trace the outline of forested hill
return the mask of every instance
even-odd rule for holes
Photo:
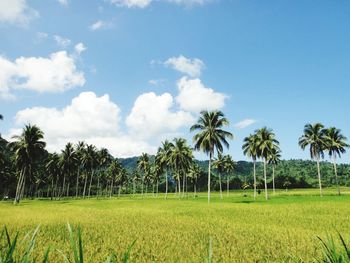
[[[281,188],[285,187],[287,185],[291,188],[298,188],[317,187],[317,168],[315,162],[306,160],[283,160],[275,167],[276,187]],[[252,185],[253,175],[253,162],[239,161],[235,163],[235,169],[230,178],[233,184],[232,188],[241,188],[244,181]],[[325,186],[335,185],[335,179],[333,165],[329,162],[321,162],[320,168],[321,166],[322,181]],[[339,183],[342,185],[350,186],[350,164],[338,164],[338,173]],[[134,157],[130,158],[120,159],[123,166],[130,172],[136,169],[138,157]],[[262,184],[263,176],[263,164],[258,161],[256,170],[258,179]],[[204,174],[203,183],[205,183],[208,161],[197,161]],[[268,173],[269,180],[271,183],[272,167],[269,166]],[[153,160],[154,156],[150,158]]]

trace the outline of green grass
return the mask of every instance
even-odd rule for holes
[[[151,194],[145,198],[125,196],[121,198],[103,199],[50,201],[46,200],[26,200],[16,207],[9,202],[0,202],[0,225],[6,225],[10,233],[20,232],[20,240],[28,232],[40,225],[33,254],[42,257],[50,245],[51,251],[49,256],[50,262],[63,262],[63,257],[56,249],[61,250],[63,254],[69,254],[70,238],[67,228],[67,221],[75,228],[80,224],[82,232],[84,255],[86,262],[105,262],[109,255],[116,253],[120,261],[132,243],[136,240],[130,253],[130,262],[208,262],[208,249],[210,239],[212,250],[212,262],[292,262],[295,257],[307,262],[322,255],[322,246],[317,237],[326,238],[329,234],[334,235],[341,232],[347,239],[350,235],[350,189],[342,189],[344,196],[330,195],[336,193],[335,189],[327,189],[323,198],[318,197],[317,189],[312,190],[280,191],[267,202],[263,198],[263,193],[254,203],[250,192],[245,192],[248,196],[244,197],[242,192],[231,193],[228,199],[224,193],[224,200],[220,200],[217,192],[213,196],[212,204],[207,205],[206,193],[202,193],[194,200],[191,195],[186,199],[180,200],[171,194],[169,200],[164,200],[162,195],[154,199]]]

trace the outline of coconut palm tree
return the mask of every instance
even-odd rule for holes
[[[275,194],[275,168],[277,164],[281,161],[281,153],[280,149],[276,148],[272,148],[270,154],[268,158],[268,163],[272,165],[272,173],[273,191],[274,196]]]
[[[178,187],[179,197],[181,194],[181,185],[180,180],[182,175],[183,182],[182,195],[183,197],[185,193],[185,185],[187,176],[186,173],[188,170],[193,160],[193,153],[191,148],[187,145],[187,141],[185,139],[181,138],[176,138],[172,141],[174,141],[174,147],[172,147],[172,150],[170,156],[170,162],[174,168],[175,171],[178,172]]]
[[[13,144],[12,143],[14,152],[15,160],[15,164],[19,172],[19,176],[17,184],[16,193],[14,203],[15,204],[19,203],[24,191],[26,179],[31,177],[35,171],[35,165],[40,157],[44,152],[46,144],[42,139],[44,138],[44,134],[40,128],[35,125],[31,125],[29,124],[24,127],[21,135],[12,137],[16,140]]]
[[[63,182],[62,191],[61,195],[63,195],[65,190],[66,176],[68,176],[68,181],[71,177],[71,173],[75,168],[77,164],[78,160],[78,158],[72,143],[68,142],[70,143],[67,143],[64,150],[62,150],[60,161],[60,166],[62,167],[63,177]],[[69,194],[69,180],[67,186],[67,191],[66,196],[70,195]]]
[[[308,145],[309,149],[311,158],[315,160],[317,164],[318,180],[319,184],[320,194],[321,198],[323,196],[322,191],[322,187],[320,167],[320,159],[324,157],[324,150],[326,145],[325,132],[324,125],[320,123],[317,123],[313,125],[311,124],[306,124],[304,128],[304,133],[299,139],[299,146],[303,149],[301,150],[305,150]]]
[[[347,139],[341,132],[341,130],[334,127],[332,127],[325,130],[325,140],[326,144],[325,148],[328,152],[330,159],[333,159],[333,162],[335,177],[337,187],[338,195],[340,195],[340,190],[338,181],[337,170],[337,166],[336,162],[337,156],[341,159],[341,155],[345,153],[347,148],[350,146],[346,143]]]
[[[83,150],[82,161],[83,166],[85,169],[85,180],[83,192],[83,198],[85,198],[86,192],[87,183],[88,179],[88,171],[90,171],[90,180],[88,192],[88,197],[90,197],[92,182],[94,174],[94,170],[96,163],[97,156],[96,155],[97,148],[93,145],[87,145],[87,147]]]
[[[197,163],[193,162],[191,165],[189,170],[188,175],[191,179],[193,184],[194,189],[194,198],[196,197],[197,189],[197,181],[198,179],[202,174],[203,173],[201,169]]]
[[[79,186],[79,182],[80,172],[82,167],[83,159],[83,154],[85,150],[86,145],[85,142],[81,141],[77,143],[75,147],[75,151],[77,156],[77,169],[76,186],[76,198],[78,198]]]
[[[217,170],[219,177],[219,184],[220,194],[220,198],[223,199],[222,189],[222,185],[221,176],[223,172],[224,174],[225,166],[225,161],[224,157],[222,153],[218,153],[218,158],[213,161],[212,167]]]
[[[111,183],[110,184],[110,192],[109,197],[111,198],[113,194],[114,183],[118,177],[122,169],[121,165],[118,160],[116,160],[114,159],[110,164],[108,168],[107,169],[107,174],[109,178]]]
[[[253,161],[253,169],[254,189],[254,199],[256,199],[257,193],[257,188],[256,169],[256,161],[258,157],[258,146],[257,135],[255,134],[250,134],[248,137],[244,138],[244,142],[242,147],[244,155],[250,157]]]
[[[226,173],[227,179],[227,198],[229,195],[229,189],[230,189],[229,185],[230,181],[230,176],[232,172],[233,174],[235,164],[231,156],[230,155],[226,155],[225,157],[224,155],[224,172]]]
[[[58,179],[60,175],[60,164],[59,166],[60,160],[60,156],[56,153],[52,153],[54,154],[49,154],[48,158],[47,158],[45,166],[45,170],[49,178],[50,180],[51,178],[51,201],[56,196],[57,192],[57,187]],[[54,181],[56,181],[55,185],[54,182]]]
[[[150,164],[149,155],[146,153],[142,153],[142,154],[139,158],[137,162],[137,168],[138,168],[142,175],[142,185],[141,189],[142,195],[143,196],[144,187],[145,177],[149,177],[148,176],[150,172]]]
[[[111,162],[114,159],[106,148],[103,148],[97,152],[97,162],[99,166],[98,169],[99,175],[98,173],[97,180],[98,178],[97,187],[97,196],[98,198],[101,189],[100,188],[100,179],[101,175],[103,177],[106,171],[108,166]]]
[[[198,120],[190,129],[191,132],[198,131],[193,138],[195,145],[195,150],[199,150],[204,152],[209,155],[208,172],[208,204],[210,201],[210,195],[211,173],[211,163],[216,149],[218,153],[219,152],[223,152],[223,145],[229,148],[229,144],[227,139],[233,139],[233,136],[230,132],[223,130],[223,127],[229,125],[229,121],[224,115],[221,111],[202,111]]]
[[[275,135],[272,130],[267,128],[268,127],[264,127],[256,131],[257,139],[257,155],[261,158],[263,159],[264,167],[264,175],[265,197],[267,201],[268,199],[267,184],[267,165],[268,159],[273,149],[279,149],[279,142],[275,139]]]
[[[165,174],[165,199],[167,199],[168,191],[168,172],[170,165],[171,167],[170,159],[172,150],[174,146],[175,145],[171,142],[167,140],[163,142],[162,141],[162,145],[158,150],[157,155],[155,161],[157,164],[159,166],[164,170]]]

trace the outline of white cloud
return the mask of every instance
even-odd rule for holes
[[[130,8],[133,7],[144,8],[151,4],[152,0],[110,0],[110,4],[111,3],[117,6],[122,6]]]
[[[31,8],[27,5],[26,0],[1,0],[0,3],[0,22],[7,23],[15,24],[24,25],[28,24],[31,20],[39,16],[39,13],[35,10]]]
[[[203,5],[211,1],[212,0],[167,0],[168,2],[173,3],[180,5],[190,6],[199,5]]]
[[[103,29],[107,29],[111,27],[112,25],[113,24],[100,20],[99,20],[95,22],[89,26],[89,28],[91,31],[95,31]]]
[[[164,79],[152,79],[148,81],[149,84],[157,87],[160,86],[161,86],[167,81]]]
[[[28,108],[18,112],[15,117],[16,125],[20,127],[28,123],[38,125],[44,132],[45,140],[47,143],[47,148],[50,152],[59,151],[64,148],[65,144],[69,142],[75,143],[79,141],[84,141],[90,144],[94,144],[98,147],[104,147],[110,150],[113,155],[119,157],[127,157],[139,155],[143,152],[156,153],[156,147],[151,146],[147,142],[120,132],[120,124],[121,120],[119,107],[111,101],[108,95],[104,95],[98,98],[94,92],[84,92],[72,100],[71,104],[62,109],[39,107]],[[13,135],[20,134],[21,130],[17,128],[11,130],[6,137],[9,138]]]
[[[178,56],[180,57],[173,57],[164,62],[164,65],[169,66],[178,71],[182,73],[186,74],[191,77],[198,77],[200,76],[203,69],[204,69],[205,65],[201,60],[197,58],[191,59],[187,58],[182,55]]]
[[[57,0],[60,4],[64,6],[68,6],[68,0]]]
[[[179,94],[176,98],[176,101],[180,106],[183,110],[197,113],[203,110],[215,110],[223,108],[225,104],[227,97],[225,94],[216,92],[212,89],[204,86],[200,79],[191,79],[184,77],[179,80],[177,84],[179,92]]]
[[[39,41],[44,40],[48,37],[48,34],[44,32],[37,32],[36,36]]]
[[[79,55],[87,49],[87,47],[81,42],[77,44],[76,44],[74,48],[77,54]]]
[[[71,43],[71,40],[58,35],[54,35],[54,39],[59,47],[64,48],[68,47]]]
[[[169,93],[165,93],[159,96],[152,92],[140,95],[136,100],[130,114],[129,115],[126,120],[126,124],[130,130],[131,134],[137,134],[137,136],[147,139],[150,138],[160,137],[162,134],[175,132],[180,128],[192,124],[194,120],[192,115],[190,113],[183,111],[173,111],[174,103],[173,97]]]
[[[235,124],[234,127],[237,129],[243,129],[252,125],[257,122],[255,121],[257,120],[250,119],[246,119],[244,120],[243,120]]]
[[[48,58],[40,57],[19,57],[13,62],[1,56],[0,57],[0,98],[12,98],[11,90],[18,89],[27,89],[42,92],[62,92],[77,86],[83,86],[85,82],[84,73],[77,70],[74,58],[65,51],[60,51],[52,54]]]

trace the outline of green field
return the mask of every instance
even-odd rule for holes
[[[326,237],[327,233],[334,234],[338,231],[348,238],[350,233],[350,189],[342,189],[344,194],[340,196],[330,195],[335,193],[335,189],[327,189],[325,197],[319,198],[317,190],[308,190],[280,191],[267,202],[263,200],[263,193],[255,203],[248,191],[245,198],[243,192],[232,192],[229,198],[225,195],[222,201],[216,192],[211,204],[207,204],[206,193],[201,193],[195,200],[191,195],[186,199],[179,200],[172,193],[169,200],[164,200],[162,194],[155,198],[151,195],[144,198],[125,196],[111,199],[67,200],[56,201],[42,200],[26,200],[16,207],[10,202],[0,202],[0,225],[6,225],[12,234],[18,229],[22,235],[40,225],[40,229],[34,253],[41,256],[48,246],[68,251],[69,243],[66,223],[70,222],[73,226],[82,225],[85,255],[89,262],[101,262],[106,260],[107,255],[114,251],[121,255],[135,239],[136,241],[131,253],[131,262],[203,262],[207,259],[209,238],[212,238],[213,262],[289,262],[295,256],[309,262],[321,254],[321,246],[316,236]],[[53,249],[49,258],[54,262],[62,262],[62,255]]]

